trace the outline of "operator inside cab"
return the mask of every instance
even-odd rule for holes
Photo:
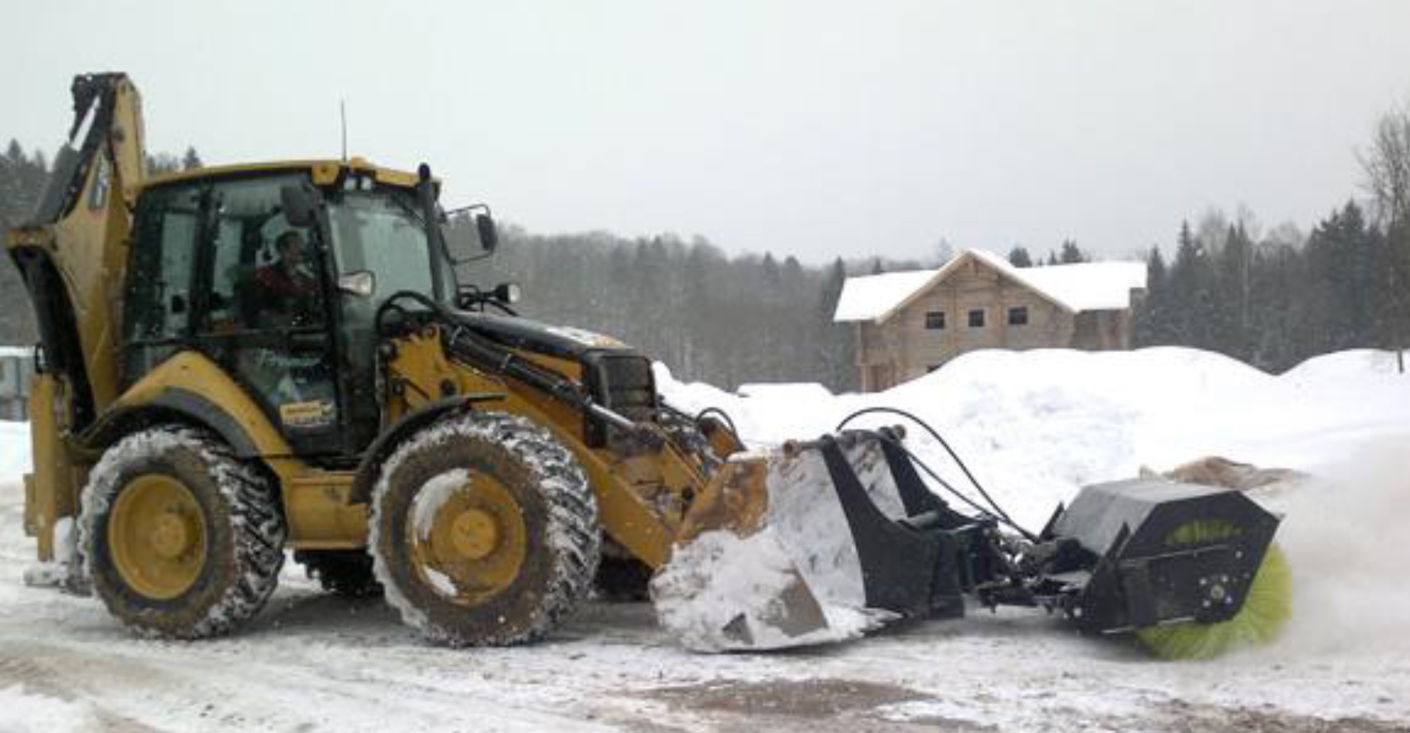
[[[291,229],[280,234],[274,242],[278,260],[258,269],[254,275],[259,293],[259,305],[262,318],[272,322],[265,324],[284,327],[303,325],[317,320],[317,281],[305,259],[306,247],[301,233]]]

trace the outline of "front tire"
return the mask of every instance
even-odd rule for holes
[[[109,448],[92,471],[81,498],[79,551],[95,592],[120,622],[144,635],[184,640],[227,634],[257,615],[273,592],[284,557],[282,547],[286,531],[272,482],[254,467],[234,458],[218,439],[203,431],[170,424],[133,433]]]
[[[536,641],[547,634],[585,598],[598,563],[600,531],[595,500],[586,477],[572,452],[547,430],[520,416],[487,410],[449,418],[410,437],[386,462],[372,498],[369,539],[377,576],[404,621],[432,641],[450,646],[509,645]]]

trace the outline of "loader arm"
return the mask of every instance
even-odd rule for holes
[[[666,563],[685,517],[698,498],[711,495],[739,469],[721,470],[707,480],[698,466],[649,421],[634,421],[612,412],[588,397],[581,379],[581,366],[569,360],[504,348],[464,328],[443,324],[416,330],[395,340],[394,357],[387,368],[393,420],[416,419],[419,411],[456,395],[473,396],[451,409],[490,409],[531,416],[535,423],[546,426],[574,453],[591,481],[605,530],[641,561],[654,568]],[[590,446],[585,421],[606,412],[613,416],[615,429],[636,433],[622,438],[633,445],[628,449]],[[353,501],[366,501],[376,460],[367,462],[353,491]]]

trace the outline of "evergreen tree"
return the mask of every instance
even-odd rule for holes
[[[180,159],[173,155],[166,153],[156,153],[146,155],[147,171],[149,175],[156,176],[176,172],[181,170],[181,163]]]
[[[1151,249],[1147,261],[1147,274],[1145,295],[1134,305],[1132,329],[1132,341],[1134,346],[1139,347],[1169,344],[1171,339],[1170,308],[1167,302],[1170,296],[1168,288],[1168,274],[1164,259],[1158,246]]]
[[[841,292],[847,278],[845,265],[839,256],[828,270],[823,285],[817,311],[817,342],[823,384],[835,392],[857,389],[857,367],[855,361],[854,323],[836,323],[833,319]]]
[[[0,159],[0,237],[10,228],[27,222],[34,213],[48,175],[47,163],[42,153],[36,151],[31,157],[17,141],[12,139]],[[0,345],[20,345],[34,343],[37,338],[36,324],[25,286],[19,272],[7,255],[0,262]]]
[[[1062,264],[1072,264],[1081,263],[1089,261],[1088,257],[1077,245],[1075,241],[1068,239],[1063,242],[1061,246],[1061,253],[1058,261]]]
[[[1213,270],[1202,244],[1192,233],[1188,221],[1181,224],[1175,259],[1170,270],[1171,339],[1173,343],[1204,348],[1213,347],[1208,325],[1214,321]]]
[[[1216,320],[1211,326],[1211,342],[1220,352],[1248,362],[1253,352],[1249,337],[1251,272],[1253,247],[1243,223],[1228,227],[1223,247],[1219,252],[1215,286],[1217,307],[1214,312]]]
[[[201,159],[193,146],[188,146],[183,156],[181,166],[183,170],[192,170],[203,166]]]
[[[1008,255],[1008,261],[1014,266],[1020,268],[1032,267],[1033,263],[1027,250],[1022,246],[1015,246],[1010,251]]]

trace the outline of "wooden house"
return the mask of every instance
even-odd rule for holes
[[[844,285],[833,320],[855,323],[857,361],[863,391],[879,391],[925,374],[961,354],[978,349],[1068,348],[1101,350],[1130,349],[1132,304],[1144,293],[1146,268],[1141,262],[1103,262],[1018,268],[991,252],[969,249],[937,270],[901,272],[849,278]]]

